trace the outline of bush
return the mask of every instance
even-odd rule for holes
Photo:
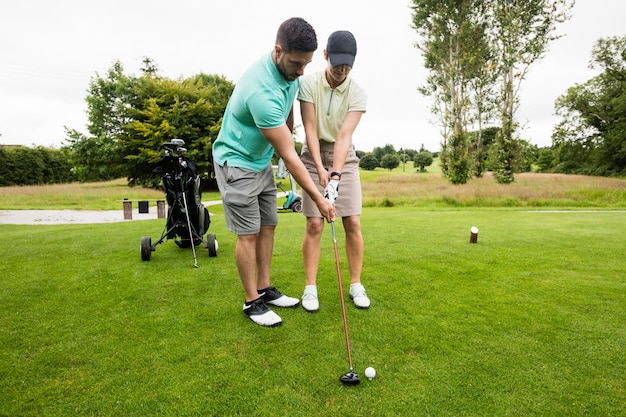
[[[74,180],[71,170],[71,165],[63,151],[41,147],[33,148],[22,146],[0,146],[0,186],[53,184],[56,183],[66,183]]]
[[[418,168],[420,173],[426,171],[425,167],[432,165],[434,160],[433,156],[430,152],[426,151],[421,151],[414,156],[414,168]]]
[[[378,161],[375,156],[371,153],[368,153],[362,157],[359,163],[359,167],[365,170],[369,170],[370,171],[375,169],[378,165]]]
[[[398,167],[400,163],[400,158],[395,154],[387,154],[382,158],[381,163],[381,167],[382,167],[391,171],[391,170]]]

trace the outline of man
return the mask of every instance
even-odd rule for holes
[[[298,97],[306,136],[306,143],[302,151],[302,160],[312,178],[336,204],[336,214],[341,217],[346,235],[346,250],[351,281],[349,294],[357,308],[366,309],[370,307],[370,301],[361,282],[361,276],[364,248],[360,222],[362,207],[361,187],[358,166],[359,159],[356,155],[352,140],[352,136],[366,108],[367,94],[349,75],[352,69],[357,51],[356,40],[350,31],[336,31],[330,35],[324,54],[327,64],[325,70],[303,77]],[[306,282],[302,302],[303,309],[315,313],[319,308],[316,280],[320,255],[320,240],[324,226],[323,215],[313,204],[312,195],[303,193],[303,212],[306,217],[306,229],[302,247]]]
[[[274,49],[251,66],[238,81],[226,108],[221,129],[213,146],[213,155],[217,182],[222,196],[227,228],[237,235],[235,254],[236,263],[245,294],[244,315],[261,326],[276,326],[282,323],[281,318],[268,308],[266,304],[282,307],[296,307],[299,303],[299,299],[286,296],[270,285],[270,269],[274,240],[274,230],[277,224],[277,193],[271,161],[274,150],[280,155],[292,176],[311,196],[324,218],[330,221],[334,220],[334,206],[317,189],[295,151],[292,135],[293,123],[293,103],[300,84],[299,79],[310,62],[317,47],[316,33],[311,25],[301,18],[291,18],[282,23],[278,30]]]

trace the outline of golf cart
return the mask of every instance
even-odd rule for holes
[[[291,189],[287,191],[282,187],[282,181],[278,182],[276,184],[281,193],[285,195],[285,201],[283,205],[278,207],[278,210],[285,211],[302,212],[302,197],[297,192],[297,184],[287,169],[282,158],[278,162],[276,176],[276,180],[283,180],[289,177],[290,185]]]

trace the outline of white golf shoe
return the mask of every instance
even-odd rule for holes
[[[368,309],[370,306],[370,300],[367,295],[364,286],[360,283],[354,283],[356,284],[351,284],[350,289],[350,296],[355,306],[360,309]]]
[[[279,290],[272,286],[262,290],[258,290],[259,295],[266,303],[274,306],[291,308],[295,307],[299,304],[300,300],[296,298],[287,296],[281,293]]]
[[[302,305],[305,310],[309,312],[315,312],[319,311],[319,303],[318,298],[317,289],[315,285],[306,285],[305,288],[304,293],[302,297]]]
[[[243,315],[248,318],[258,325],[270,327],[275,327],[281,325],[282,321],[280,317],[266,306],[265,302],[260,298],[247,305],[245,302],[243,305]]]

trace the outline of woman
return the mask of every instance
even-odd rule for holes
[[[335,202],[336,216],[341,217],[346,235],[346,249],[351,280],[350,296],[357,308],[368,309],[371,303],[361,282],[364,246],[360,222],[362,202],[358,160],[352,140],[352,136],[366,108],[367,100],[366,92],[349,76],[353,66],[357,50],[356,41],[352,33],[345,31],[336,31],[329,37],[324,54],[327,65],[324,71],[302,77],[298,97],[306,138],[301,158],[310,175],[320,191],[324,190],[327,198]],[[302,246],[306,283],[302,301],[303,308],[311,313],[319,310],[316,282],[320,253],[320,243],[325,221],[308,194],[303,192],[303,212],[307,219],[305,235]]]

